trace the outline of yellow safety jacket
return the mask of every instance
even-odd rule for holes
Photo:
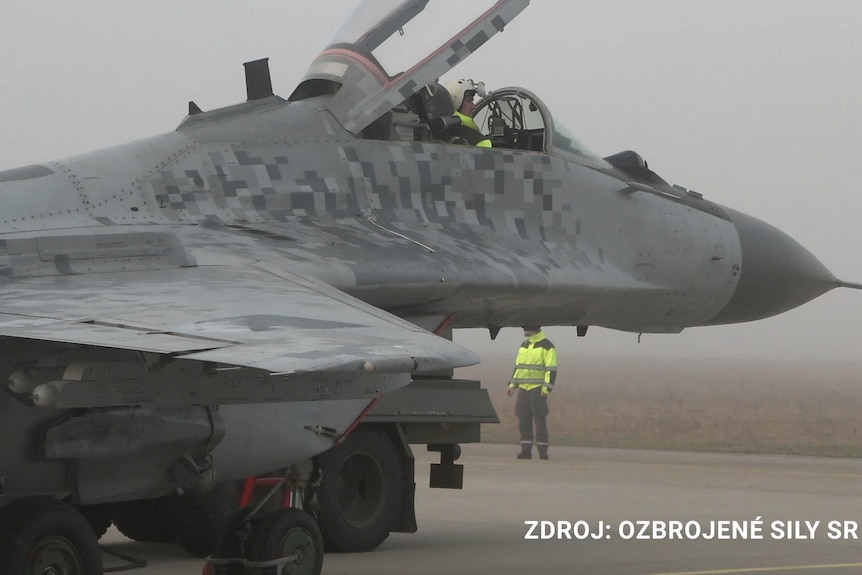
[[[543,386],[545,393],[550,393],[553,389],[557,371],[557,358],[555,346],[545,337],[544,333],[540,331],[523,342],[517,356],[516,366],[509,384],[509,388],[518,388],[529,391]]]
[[[479,147],[492,148],[492,141],[484,135],[481,131],[473,118],[458,111],[453,114],[461,120],[462,126],[477,131],[475,146]]]

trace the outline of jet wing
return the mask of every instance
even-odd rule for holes
[[[56,392],[48,395],[44,405],[69,407],[132,403],[139,405],[203,403],[208,395],[219,402],[305,399],[377,395],[409,382],[411,372],[444,369],[477,363],[474,353],[316,280],[259,264],[252,266],[208,266],[142,271],[24,278],[0,282],[4,297],[0,306],[0,336],[144,352],[149,368],[165,370],[152,378],[153,389],[146,390],[148,375],[136,375],[136,400],[115,391],[117,381],[122,379],[122,365],[117,366],[112,377],[101,364],[69,366],[60,382],[74,381],[77,392],[58,404]],[[335,388],[312,391],[324,381],[336,381]],[[282,385],[260,386],[261,382],[286,383]],[[93,383],[87,393],[82,382]],[[206,365],[203,371],[188,367]]]

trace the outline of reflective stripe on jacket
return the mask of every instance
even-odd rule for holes
[[[557,357],[554,345],[545,337],[544,333],[540,331],[523,342],[517,356],[516,366],[508,387],[514,388],[518,387],[527,391],[543,387],[545,392],[550,393],[554,386],[557,370]]]

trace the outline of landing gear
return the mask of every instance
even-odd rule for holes
[[[304,496],[287,498],[294,501],[281,506],[296,507],[300,504],[295,501],[298,497],[316,519],[327,551],[359,552],[370,551],[379,546],[393,530],[412,532],[416,530],[412,509],[412,485],[412,454],[409,460],[409,480],[405,468],[406,459],[386,429],[373,426],[360,426],[341,444],[316,458],[316,476],[319,480],[309,489],[310,499]],[[174,506],[181,516],[174,521],[175,541],[192,554],[204,557],[214,552],[221,557],[217,543],[232,509],[257,505],[260,499],[239,495],[249,488],[238,484],[218,483],[210,494],[182,496]],[[462,467],[450,465],[458,457],[449,456],[450,466],[432,465],[432,477],[450,478],[451,473],[435,473],[439,470],[446,471]],[[267,510],[275,511],[279,503],[274,496],[269,504],[254,514],[254,518],[262,518]],[[254,480],[257,485],[272,484],[271,480],[282,482],[282,478],[263,477]],[[399,521],[403,510],[409,508],[410,520]],[[432,486],[452,487],[451,482],[446,484],[432,484]],[[436,446],[437,451],[443,451],[450,446]],[[160,525],[148,521],[146,525]]]
[[[255,506],[238,510],[228,519],[226,528],[220,537],[215,555],[208,558],[204,573],[255,573],[270,572],[288,575],[319,575],[322,569],[324,548],[321,532],[313,518],[297,507],[288,507],[269,512],[262,511],[275,493],[283,489],[289,494],[286,503],[299,506],[305,501],[304,490],[307,480],[297,480],[297,475],[289,475],[274,484],[268,495]]]
[[[318,457],[318,466],[323,479],[316,493],[317,504],[316,517],[322,531],[326,549],[330,551],[360,552],[373,550],[388,537],[401,509],[403,485],[404,481],[397,449],[384,431],[372,428],[358,428],[342,444]]]
[[[280,572],[290,575],[316,575],[321,572],[323,560],[323,543],[320,530],[311,516],[301,510],[288,508],[273,512],[263,520],[253,541],[251,549],[252,560],[265,562],[280,558],[295,558]]]
[[[101,556],[96,537],[86,518],[71,506],[49,497],[32,497],[9,503],[0,510],[0,573],[27,575],[101,575],[103,571]]]

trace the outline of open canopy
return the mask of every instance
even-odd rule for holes
[[[290,100],[296,100],[328,92],[336,92],[328,107],[344,128],[355,134],[426,85],[443,75],[479,48],[492,36],[500,31],[529,4],[529,0],[474,0],[456,5],[438,0],[364,0],[338,30],[327,46],[315,59]]]

